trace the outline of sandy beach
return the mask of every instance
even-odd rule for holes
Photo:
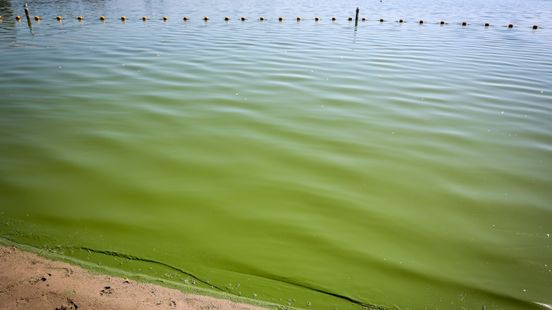
[[[256,306],[218,299],[212,297],[188,294],[172,289],[112,276],[95,274],[84,269],[64,262],[52,261],[32,253],[22,251],[12,247],[0,247],[0,309],[54,309],[58,310],[71,309],[241,309],[245,310],[262,309]]]

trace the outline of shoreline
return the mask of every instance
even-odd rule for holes
[[[253,310],[266,309],[256,305],[198,294],[184,292],[180,290],[145,282],[141,282],[112,275],[96,273],[75,264],[70,264],[64,261],[57,261],[11,245],[0,244],[0,304],[2,309],[23,309],[36,308],[65,310],[72,309],[181,309],[189,310],[196,309],[228,309]]]

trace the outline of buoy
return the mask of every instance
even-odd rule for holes
[[[162,19],[165,23],[166,22],[168,21],[168,17],[167,16],[163,16]]]
[[[366,20],[366,18],[364,17],[361,19],[364,23]]]
[[[209,18],[208,16],[204,16],[203,20],[206,22],[210,19]]]
[[[533,25],[532,28],[533,30],[537,30],[539,28],[538,25]]]
[[[440,25],[444,25],[447,23],[444,21],[440,21]]]
[[[314,21],[315,20],[317,22],[321,21],[320,20],[320,18],[319,17],[315,17]]]
[[[126,16],[122,16],[121,19],[122,22],[124,22],[128,19],[127,18]]]
[[[15,17],[16,21],[20,22],[21,20],[21,16],[17,16]]]
[[[283,17],[279,17],[278,20],[280,22],[282,22],[283,21]]]
[[[141,20],[145,22],[149,19],[148,18],[147,16],[144,16],[140,19],[143,19]]]
[[[246,17],[241,17],[240,19],[242,22],[247,20]]]
[[[419,24],[424,24],[424,22],[425,21],[421,20],[420,19]]]
[[[266,19],[262,16],[260,16],[259,19],[259,21],[263,21]]]
[[[384,19],[382,18],[380,18],[379,22],[380,20],[380,23],[384,22]]]
[[[100,16],[99,19],[101,21],[105,21],[106,17],[105,19],[105,16]]]
[[[63,17],[62,19],[62,16],[57,16],[56,19],[58,21],[62,21]]]
[[[401,19],[400,18],[399,23],[404,23],[404,21],[405,20]]]
[[[508,27],[510,29],[514,27],[514,25],[512,24],[508,24],[507,28]]]
[[[41,19],[41,17],[39,16],[34,16],[34,20],[36,21],[40,21]]]
[[[79,16],[76,18],[80,21],[83,21],[84,19],[84,17],[83,16]]]
[[[188,16],[184,16],[183,19],[184,23],[185,22],[189,21],[189,17]]]
[[[229,21],[230,19],[231,18],[227,16],[225,17],[224,18],[225,21]]]
[[[336,17],[332,17],[331,20],[335,22],[336,21]]]

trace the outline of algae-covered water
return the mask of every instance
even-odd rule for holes
[[[23,1],[0,1],[0,50],[0,238],[45,249],[86,262],[167,281],[201,287],[286,306],[317,309],[355,309],[374,306],[405,309],[545,309],[552,304],[552,4],[551,0],[460,1],[446,0],[323,1],[181,0],[30,1],[31,14],[43,16],[30,33],[25,20],[17,24],[13,17],[23,14]],[[358,5],[367,22],[360,22],[357,32],[347,19]],[[86,17],[81,24],[74,18],[78,14]],[[117,19],[126,14],[126,24]]]

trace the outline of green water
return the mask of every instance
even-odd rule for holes
[[[316,309],[354,309],[374,306],[407,309],[549,309],[552,304],[552,41],[552,2],[544,0],[516,1],[332,1],[212,1],[182,4],[178,1],[43,1],[31,3],[32,14],[43,15],[43,22],[33,24],[33,32],[12,17],[23,14],[21,1],[1,1],[0,9],[0,137],[0,237],[91,263],[166,281],[223,292],[280,305]],[[355,31],[346,19],[358,4],[368,20]],[[73,19],[75,15],[86,15],[83,24]],[[56,15],[66,16],[62,24],[53,20]],[[124,24],[116,19],[123,14],[130,19]],[[292,19],[299,14],[306,19],[299,24]],[[97,20],[99,14],[108,16],[104,24]],[[392,21],[401,18],[408,20],[403,26]],[[143,14],[151,17],[147,23],[138,20]],[[269,19],[262,23],[255,20],[261,14]],[[241,15],[250,17],[246,23],[237,21]],[[222,21],[224,15],[233,17],[229,24]],[[287,17],[283,23],[276,22],[277,15]],[[161,15],[170,16],[167,23],[160,22]],[[450,23],[444,26],[434,24],[443,19]],[[501,26],[514,22],[514,30]],[[209,14],[209,24],[199,20]],[[457,25],[467,19],[469,27]],[[532,31],[533,23],[543,28]],[[422,27],[415,20],[427,20]],[[319,24],[311,19],[321,15]]]

